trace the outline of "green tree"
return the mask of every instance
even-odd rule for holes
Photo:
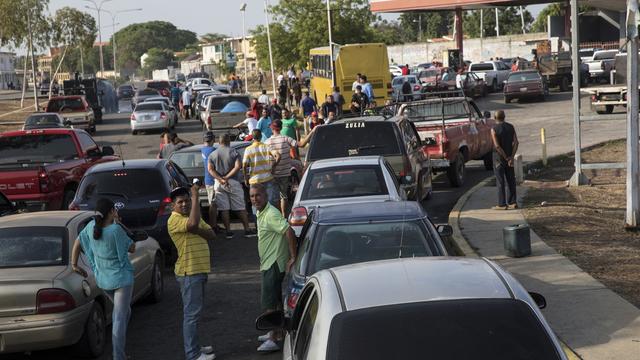
[[[532,26],[532,31],[537,32],[546,32],[547,30],[548,16],[565,16],[565,6],[559,3],[555,3],[547,6],[541,10]],[[593,8],[587,5],[578,5],[578,11],[579,13],[592,10]]]
[[[499,27],[500,35],[522,34],[522,22],[519,7],[514,7],[499,8]],[[465,12],[463,24],[463,30],[466,35],[475,38],[480,37],[480,10]],[[495,9],[483,10],[483,36],[496,36]],[[529,32],[533,21],[533,17],[529,11],[524,8],[524,19],[525,31]]]
[[[147,51],[148,56],[145,60],[143,71],[149,75],[153,70],[162,69],[166,68],[174,62],[175,58],[174,53],[171,49],[152,48]]]
[[[200,43],[212,43],[216,42],[221,41],[228,37],[227,35],[219,33],[206,33],[200,37]]]
[[[420,39],[419,33],[420,25],[422,29],[422,40],[424,41],[429,38],[438,38],[451,33],[452,32],[454,15],[453,12],[444,11],[442,12],[409,12],[401,14],[399,18],[401,27],[407,31],[408,41],[414,42]]]
[[[149,21],[151,22],[132,24],[118,31],[115,35],[117,46],[118,68],[134,69],[140,67],[140,57],[150,49],[154,48],[165,49],[169,49],[173,51],[179,51],[191,44],[195,44],[198,40],[195,33],[187,30],[177,29],[172,23],[161,21]]]
[[[392,21],[382,20],[377,22],[372,25],[375,36],[375,42],[381,42],[387,45],[391,45],[400,44],[413,41],[412,36],[409,31],[401,25],[401,23],[397,21]]]
[[[281,23],[272,23],[270,27],[273,55],[274,69],[285,69],[296,61],[296,49],[294,41],[291,41],[290,34]],[[266,70],[271,70],[270,64],[268,44],[266,29],[263,25],[259,25],[252,33],[254,34],[252,41],[255,45],[256,55],[262,67]]]

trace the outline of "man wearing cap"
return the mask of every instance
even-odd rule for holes
[[[183,333],[185,356],[186,360],[211,360],[216,359],[211,346],[201,346],[198,336],[197,326],[204,303],[205,286],[211,269],[209,243],[215,239],[215,234],[210,227],[201,218],[199,199],[199,185],[195,184],[189,189],[181,187],[173,190],[170,195],[173,203],[173,210],[167,224],[169,234],[178,252],[178,258],[176,262],[174,271],[180,288],[183,306]]]
[[[237,128],[244,127],[248,128],[248,129],[250,133],[256,128],[258,120],[254,117],[252,112],[247,110],[246,115],[246,119],[239,123],[233,126],[233,128]]]
[[[214,180],[208,170],[208,159],[210,155],[215,149],[213,146],[215,138],[212,131],[207,131],[204,136],[204,145],[201,150],[202,158],[203,156],[204,172],[204,184],[207,192],[207,196],[209,204],[209,223],[213,229],[217,229],[217,217],[218,213],[215,201]]]
[[[306,133],[309,134],[311,130],[312,130],[318,125],[320,125],[324,123],[323,119],[318,118],[318,113],[314,111],[315,112],[312,112],[310,117],[306,120],[304,124]]]
[[[244,191],[240,182],[237,178],[241,168],[241,161],[240,156],[236,150],[230,147],[230,134],[223,134],[220,139],[220,143],[218,149],[211,154],[208,159],[208,172],[215,180],[214,190],[216,207],[221,213],[226,230],[226,238],[233,238],[234,234],[230,229],[230,216],[229,211],[231,210],[237,213],[243,225],[245,233],[245,237],[251,237],[256,236],[256,232],[249,229],[248,218],[244,195]]]

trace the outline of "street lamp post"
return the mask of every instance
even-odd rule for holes
[[[331,78],[332,84],[332,88],[336,87],[335,86],[335,76],[334,71],[335,73],[334,64],[334,58],[333,47],[332,34],[331,15],[330,4],[330,0],[326,0],[327,7],[328,29],[329,40],[330,60]]]
[[[272,50],[271,40],[270,35],[270,31],[268,11],[268,0],[264,0],[265,12],[266,24],[268,43],[270,62],[271,73],[272,81],[272,85],[274,97],[276,96],[275,72],[274,68]]]
[[[142,8],[135,8],[131,9],[118,10],[113,12],[107,10],[103,10],[111,16],[112,20],[112,27],[113,31],[112,40],[113,64],[114,77],[118,78],[117,77],[116,48],[116,41],[115,37],[116,31],[116,18],[118,14],[128,12],[138,11],[142,11]]]
[[[101,31],[101,13],[103,4],[113,0],[102,0],[99,5],[93,0],[83,0],[90,3],[94,5],[94,7],[93,8],[88,6],[86,6],[87,8],[92,9],[97,11],[98,15],[98,26],[99,44],[100,66],[101,71],[101,75],[104,76],[104,64],[102,44]]]
[[[245,92],[249,93],[248,92],[248,88],[247,65],[247,55],[246,48],[245,25],[245,13],[247,4],[245,3],[244,2],[240,8],[240,10],[242,14],[242,43],[241,41],[244,61],[244,84]]]

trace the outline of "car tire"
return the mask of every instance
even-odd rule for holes
[[[61,210],[68,210],[70,205],[73,200],[75,196],[75,191],[69,189],[64,191],[63,200],[61,206]]]
[[[138,134],[138,131],[134,130],[132,130],[131,134],[134,136]]]
[[[77,352],[82,355],[88,357],[95,358],[99,357],[103,354],[106,347],[107,339],[105,313],[102,305],[95,300],[93,306],[86,321],[83,334],[80,340],[76,345]]]
[[[564,76],[565,77],[562,77],[560,85],[560,91],[564,92],[569,90],[569,82],[568,77]]]
[[[510,103],[512,99],[508,97],[505,96],[504,99],[505,104],[509,104]]]
[[[158,253],[155,257],[154,263],[152,269],[150,288],[150,292],[147,299],[152,303],[159,303],[162,299],[164,289],[163,268],[163,263],[162,258]]]
[[[465,162],[464,157],[461,150],[456,157],[456,160],[450,164],[449,168],[447,169],[447,173],[451,186],[456,187],[460,187],[464,184],[465,170]]]
[[[606,105],[605,108],[605,113],[608,114],[612,114],[614,109],[614,105]]]
[[[487,171],[493,170],[493,152],[491,151],[484,155],[482,159],[484,164],[485,170],[489,170]]]

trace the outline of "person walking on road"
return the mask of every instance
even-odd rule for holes
[[[182,92],[182,100],[184,112],[184,119],[190,119],[191,115],[191,91],[189,87],[188,89]]]
[[[270,117],[269,118],[267,109],[263,109],[262,111],[262,115],[258,122],[256,126],[256,129],[260,130],[262,135],[261,142],[264,142],[272,136],[272,132],[271,125],[272,121]]]
[[[209,218],[209,225],[217,231],[217,222],[218,210],[215,201],[214,179],[208,170],[208,157],[216,150],[213,146],[215,138],[212,131],[207,131],[204,136],[204,145],[201,150],[204,167],[204,184],[207,192],[207,196],[209,204],[209,208],[208,212]]]
[[[221,213],[223,222],[226,229],[226,238],[233,238],[234,234],[230,229],[230,210],[236,212],[244,227],[245,237],[251,237],[255,236],[255,232],[249,229],[248,215],[246,209],[244,191],[238,177],[242,165],[239,153],[234,149],[230,147],[230,134],[223,134],[220,139],[220,143],[218,149],[211,154],[208,159],[208,171],[215,180],[214,186],[216,207]]]
[[[352,92],[356,93],[356,88],[361,82],[361,78],[362,74],[361,73],[357,73],[356,80],[353,82],[352,87]]]
[[[269,148],[265,143],[261,142],[262,134],[257,128],[252,133],[253,141],[251,145],[245,149],[242,163],[245,183],[248,187],[255,184],[262,184],[266,189],[269,196],[269,202],[277,206],[278,202],[277,195],[273,181],[273,173],[275,160],[272,155]]]
[[[269,113],[270,117],[272,120],[281,119],[281,116],[282,108],[278,103],[276,98],[272,99],[272,104],[269,108]]]
[[[303,115],[305,118],[309,117],[311,113],[317,111],[317,105],[314,99],[309,95],[309,91],[305,91],[302,99],[300,103],[302,110]]]
[[[195,145],[191,142],[179,138],[177,133],[171,132],[168,136],[169,142],[163,146],[158,156],[159,159],[169,159],[172,153],[185,147]]]
[[[284,80],[279,83],[279,85],[277,90],[278,92],[278,103],[283,107],[287,106],[288,97],[289,93],[287,82]]]
[[[337,117],[342,115],[342,109],[345,103],[345,99],[343,95],[342,95],[340,91],[340,87],[335,86],[332,95],[337,106],[338,111],[336,113]]]
[[[71,262],[73,270],[86,278],[88,274],[84,269],[78,266],[78,261],[81,251],[83,251],[90,265],[96,280],[97,286],[102,289],[113,305],[112,320],[112,336],[113,360],[126,360],[125,348],[127,328],[131,312],[130,306],[132,298],[134,279],[134,269],[127,254],[135,252],[135,244],[120,223],[119,217],[112,201],[106,198],[99,198],[96,205],[96,215],[93,220],[86,225],[74,243]]]
[[[258,73],[258,77],[259,87],[260,90],[264,90],[263,89],[264,73],[260,70]],[[268,102],[264,104],[268,104]]]
[[[170,195],[173,203],[173,210],[167,224],[168,232],[178,252],[178,258],[176,262],[174,272],[180,288],[183,306],[183,333],[185,356],[186,360],[211,360],[215,359],[212,346],[201,346],[199,339],[197,327],[201,312],[204,306],[205,290],[208,275],[211,270],[209,242],[215,240],[215,232],[201,219],[199,197],[199,185],[195,184],[189,189],[180,187],[173,190]]]
[[[287,109],[282,109],[282,115],[281,124],[282,134],[291,138],[295,140],[299,140],[300,136],[299,129],[303,127],[303,124],[298,122],[295,116]]]
[[[514,209],[517,208],[516,187],[516,182],[514,168],[514,157],[518,149],[518,139],[513,125],[505,121],[505,114],[503,110],[498,110],[495,114],[496,124],[491,131],[491,134],[494,147],[493,157],[494,169],[498,194],[498,205],[492,208],[498,210]],[[508,189],[508,197],[505,199],[505,182]]]
[[[302,98],[302,87],[299,80],[295,77],[292,81],[291,91],[293,96],[293,103],[296,107],[300,107],[301,102]]]
[[[361,80],[361,84],[363,93],[367,96],[369,104],[374,104],[375,102],[375,96],[374,94],[372,85],[368,82],[366,75],[362,75]]]
[[[171,100],[175,108],[177,109],[179,108],[179,104],[180,98],[182,91],[178,86],[177,84],[171,88]]]
[[[269,106],[269,102],[270,100],[268,94],[267,96],[267,91],[263,89],[261,92],[261,94],[258,98],[258,102],[264,106],[265,108]]]
[[[294,232],[280,212],[267,201],[267,189],[261,184],[252,184],[250,190],[250,196],[252,204],[257,210],[258,246],[258,250],[260,261],[260,269],[262,277],[261,288],[261,308],[264,313],[282,309],[283,304],[282,297],[282,282],[284,278],[285,272],[289,272],[296,260],[297,252],[297,242]],[[257,352],[271,352],[281,350],[276,341],[283,338],[283,330],[274,330],[257,338],[263,343],[257,348]]]

